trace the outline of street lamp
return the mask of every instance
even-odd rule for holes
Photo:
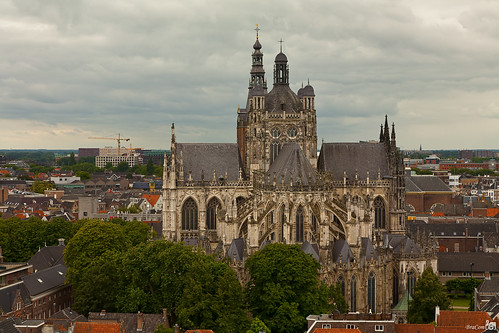
[[[472,261],[470,264],[470,276],[472,279],[473,275],[472,277],[473,271],[473,267],[474,263]]]

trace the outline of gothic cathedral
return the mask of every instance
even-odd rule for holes
[[[322,143],[319,154],[317,148],[317,129],[314,88],[308,84],[296,93],[290,89],[288,59],[282,51],[275,56],[272,88],[268,91],[263,62],[262,46],[257,36],[251,57],[252,61],[246,107],[237,109],[237,143],[177,143],[172,124],[170,160],[165,162],[163,185],[163,236],[167,239],[203,247],[207,251],[228,257],[235,265],[242,263],[251,254],[272,242],[298,244],[322,264],[321,278],[329,283],[339,283],[351,311],[369,313],[390,313],[405,291],[411,291],[417,278],[429,264],[437,271],[434,244],[415,242],[406,236],[404,169],[401,156],[396,146],[395,127],[390,128],[386,117],[378,140],[355,143]]]

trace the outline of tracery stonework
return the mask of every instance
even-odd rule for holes
[[[163,196],[164,200],[163,221],[163,234],[166,239],[197,245],[231,259],[243,281],[242,263],[244,259],[270,242],[298,244],[321,263],[321,279],[331,284],[340,282],[351,311],[388,313],[405,291],[428,265],[436,269],[435,244],[417,244],[405,235],[405,189],[402,159],[396,145],[394,124],[390,132],[387,118],[381,128],[379,140],[355,143],[323,143],[317,157],[317,128],[314,89],[309,83],[295,94],[289,87],[289,70],[287,57],[281,51],[275,58],[273,87],[268,93],[260,42],[257,37],[253,50],[246,108],[237,109],[237,143],[178,143],[172,126],[171,151],[170,160],[165,160]]]

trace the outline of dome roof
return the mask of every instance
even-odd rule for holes
[[[266,101],[266,106],[269,112],[279,112],[286,111],[287,113],[294,112],[299,112],[302,108],[302,104],[299,99],[297,95],[289,88],[289,85],[274,85],[273,89],[267,94]]]
[[[286,55],[284,53],[280,52],[279,55],[278,53],[275,59],[275,62],[286,62],[288,61]]]
[[[309,83],[308,85],[304,87],[301,93],[302,93],[302,96],[315,96],[314,90],[312,86]]]
[[[257,39],[253,46],[253,47],[255,50],[259,50],[263,47],[262,46],[259,41],[258,39]]]

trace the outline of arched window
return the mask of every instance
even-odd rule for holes
[[[414,292],[414,289],[416,281],[416,275],[414,271],[415,270],[411,270],[407,272],[407,290],[411,296]]]
[[[344,296],[345,296],[345,281],[342,275],[340,275],[338,279],[337,283],[340,287],[341,294]]]
[[[270,164],[274,163],[273,162],[277,157],[280,151],[280,149],[281,147],[279,142],[274,141],[274,142],[271,143],[270,160]]]
[[[392,282],[393,280],[392,290],[393,306],[397,305],[399,300],[398,298],[399,296],[399,290],[398,292],[399,284],[399,280],[398,273],[396,269],[393,270],[393,275]]]
[[[198,211],[197,206],[195,202],[191,197],[184,202],[182,209],[182,230],[197,230],[198,226]]]
[[[357,307],[357,293],[356,295],[357,289],[357,284],[356,277],[355,275],[351,278],[350,285],[350,311],[352,312],[356,312],[357,310],[356,305]]]
[[[296,213],[296,242],[303,242],[303,238],[304,232],[303,227],[304,221],[304,216],[303,207],[301,206],[299,206]]]
[[[218,199],[214,198],[212,198],[208,203],[207,207],[206,218],[206,228],[209,230],[216,230],[217,226],[217,214],[220,209],[221,209],[221,205]]]
[[[375,218],[375,228],[379,228],[384,229],[386,226],[385,219],[386,221],[385,206],[384,200],[380,197],[379,196],[374,200]]]
[[[281,211],[281,242],[284,242],[284,226],[286,221],[285,214],[285,208],[286,207],[282,206]]]
[[[368,309],[369,313],[375,314],[376,313],[375,304],[375,277],[373,272],[370,272],[368,279]]]

